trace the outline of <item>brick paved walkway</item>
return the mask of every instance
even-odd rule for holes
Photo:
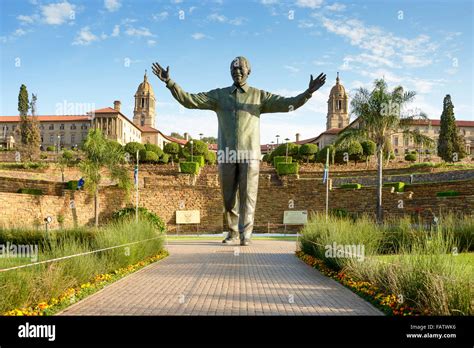
[[[255,240],[249,247],[229,246],[224,245],[219,241],[178,241],[169,243],[170,256],[108,286],[99,292],[75,304],[63,311],[60,315],[383,315],[377,309],[335,281],[324,276],[301,261],[294,256],[295,242],[287,241],[269,241]]]

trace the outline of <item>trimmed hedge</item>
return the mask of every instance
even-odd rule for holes
[[[405,155],[405,159],[406,161],[415,162],[417,158],[415,154],[410,153]]]
[[[191,161],[191,156],[188,156],[187,159],[188,162],[194,162],[198,163],[200,167],[204,167],[205,163],[205,159],[204,156],[200,155],[193,155]]]
[[[437,192],[436,195],[438,197],[448,197],[459,196],[460,193],[458,191],[454,191],[450,190],[450,191]]]
[[[299,169],[299,165],[297,162],[293,163],[278,162],[276,167],[278,175],[285,175],[298,174]]]
[[[199,164],[196,162],[180,162],[180,167],[181,173],[194,174],[198,174],[199,172]]]
[[[71,180],[66,183],[66,189],[73,190],[77,190],[78,188],[78,181],[76,180]]]
[[[404,192],[404,188],[406,184],[403,182],[394,182],[390,183],[384,183],[383,186],[386,187],[394,187],[396,192]]]
[[[348,184],[343,184],[339,187],[342,189],[361,189],[362,187],[362,185],[357,183],[346,183]]]
[[[273,159],[273,164],[275,168],[277,168],[277,164],[282,162],[287,163],[292,163],[292,156],[287,156],[289,157],[283,156],[275,156]]]
[[[43,195],[43,191],[41,189],[29,188],[22,188],[18,190],[17,193],[27,194],[36,195]]]

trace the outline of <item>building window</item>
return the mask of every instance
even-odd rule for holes
[[[44,126],[42,123],[40,126],[41,131],[42,130],[44,130]]]
[[[64,130],[64,124],[60,124],[60,130]]]
[[[50,144],[54,144],[54,136],[52,135],[50,135],[50,141],[49,139]]]
[[[54,130],[54,124],[50,124],[49,126],[49,130]]]
[[[75,134],[71,134],[71,145],[74,145],[76,141],[75,136]]]
[[[12,126],[12,131],[15,131],[16,128],[16,125],[14,125]],[[465,131],[464,131],[465,132]],[[464,133],[465,134],[465,133]]]
[[[410,137],[406,136],[404,138],[404,146],[407,147],[408,147],[409,143],[409,138]]]
[[[141,100],[141,106],[143,109],[145,101],[145,100],[143,97]]]
[[[87,130],[87,124],[82,124],[81,129],[86,130]]]
[[[341,110],[342,108],[342,102],[343,101],[339,100],[337,102],[337,110]]]
[[[398,136],[395,136],[394,139],[394,145],[397,146],[398,146]]]
[[[141,118],[141,126],[144,126],[145,125],[145,121],[144,118]]]
[[[76,125],[74,124],[73,123],[70,127],[71,130],[76,130]]]

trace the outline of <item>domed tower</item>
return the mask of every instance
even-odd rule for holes
[[[336,83],[331,89],[328,101],[327,128],[327,130],[334,128],[344,128],[349,125],[348,104],[348,97],[345,90],[344,86],[340,84],[339,73],[337,73]]]
[[[144,80],[139,86],[134,96],[135,98],[135,102],[133,123],[139,126],[149,126],[155,128],[155,96],[151,85],[148,81],[146,72],[145,70]]]

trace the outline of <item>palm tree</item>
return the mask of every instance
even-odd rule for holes
[[[99,190],[102,178],[101,170],[105,168],[109,171],[111,179],[117,182],[119,187],[129,192],[132,186],[126,167],[123,165],[125,161],[124,151],[122,146],[117,146],[116,142],[107,140],[99,129],[92,129],[85,140],[82,149],[85,155],[85,157],[79,165],[85,181],[85,187],[90,193],[94,195],[95,211],[95,226],[98,227],[99,211]]]
[[[400,85],[392,90],[394,91],[389,91],[386,83],[382,78],[374,81],[374,88],[371,92],[365,88],[358,88],[351,104],[351,114],[355,115],[359,122],[359,128],[347,128],[342,131],[335,144],[344,143],[355,139],[360,141],[369,140],[373,141],[376,145],[377,167],[378,171],[377,190],[377,201],[376,212],[377,222],[381,223],[383,219],[382,198],[383,172],[382,174],[383,160],[383,153],[390,149],[392,135],[401,133],[407,136],[416,136],[419,141],[422,137],[425,144],[434,142],[430,138],[415,132],[409,129],[410,125],[415,118],[427,119],[427,117],[423,112],[413,113],[405,112],[405,106],[414,100],[416,93],[413,91],[405,91]]]

